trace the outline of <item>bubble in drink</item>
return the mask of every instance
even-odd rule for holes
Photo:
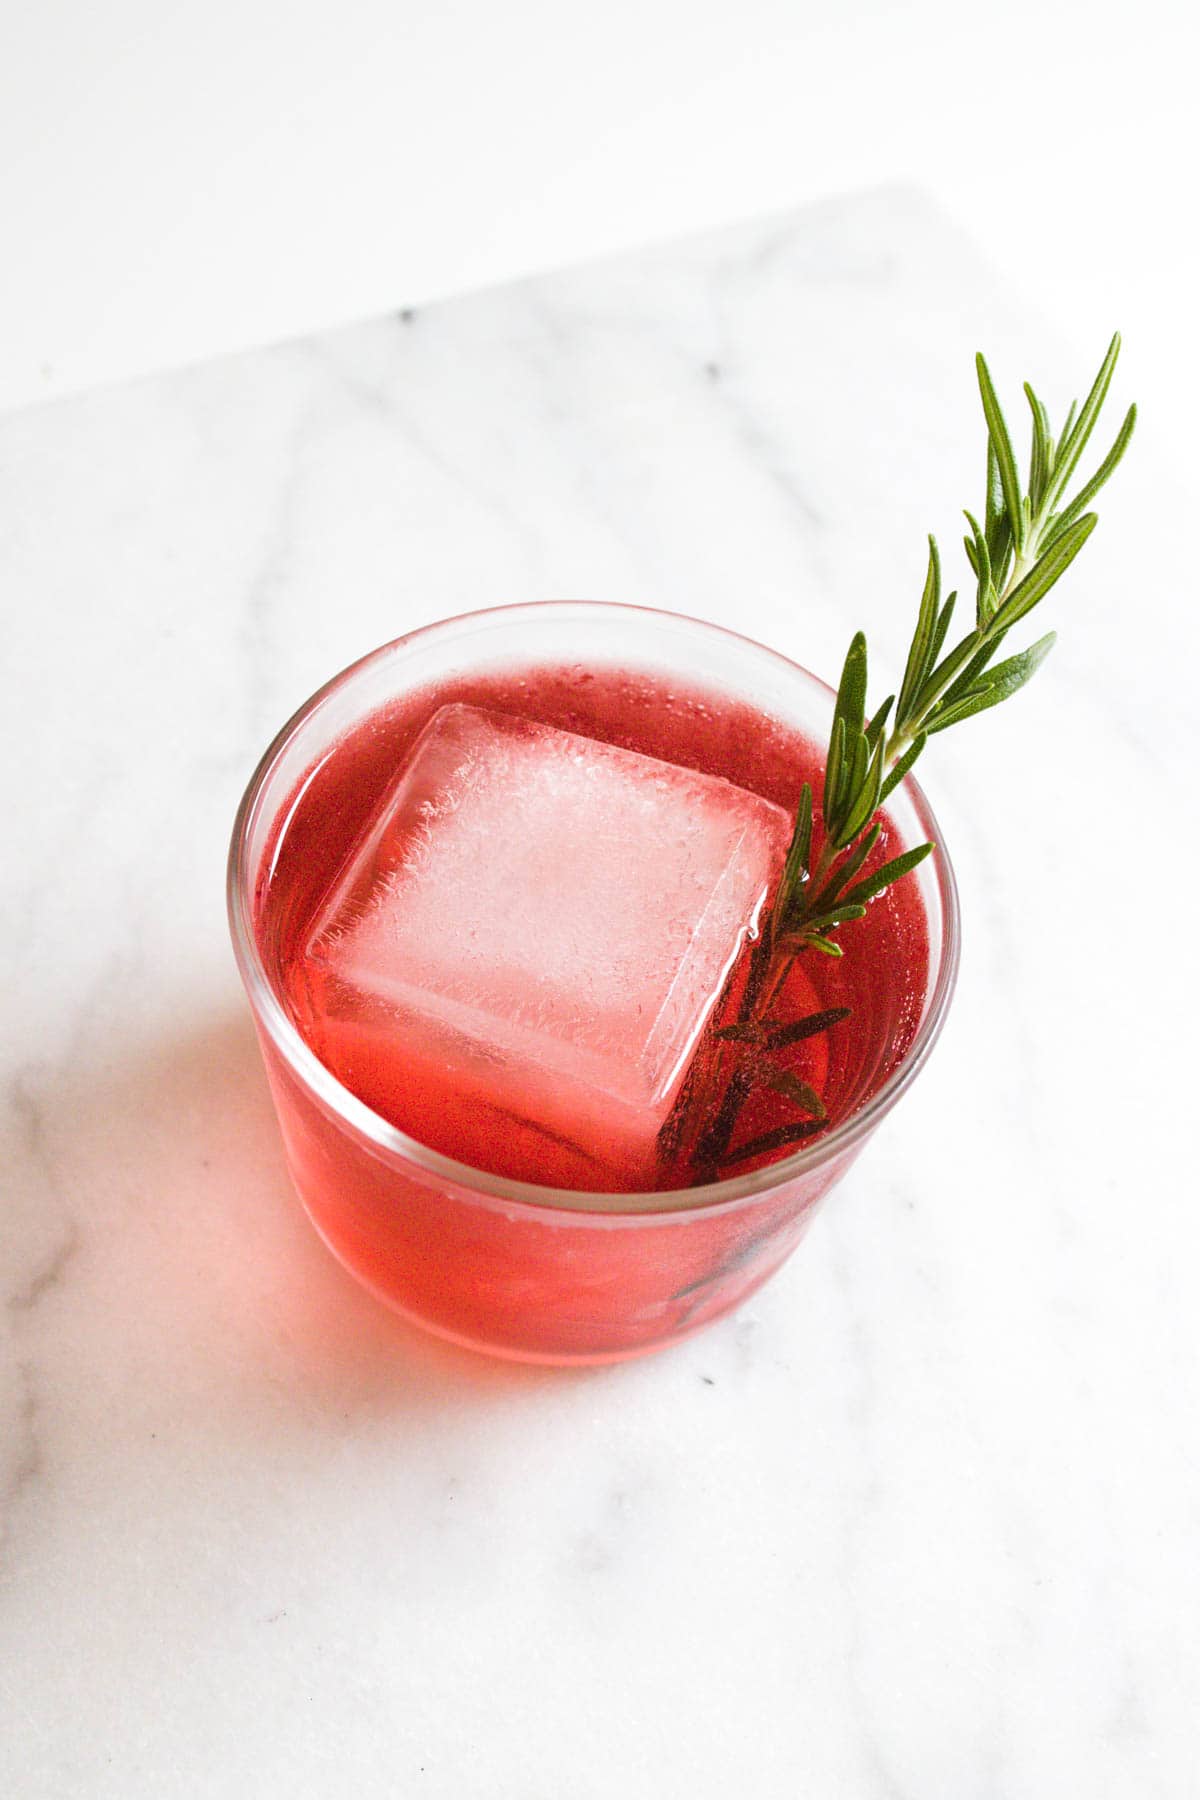
[[[319,906],[289,982],[306,1037],[343,1083],[417,1139],[496,1172],[574,1188],[611,1189],[653,1185],[657,1134],[671,1111],[690,1056],[785,855],[791,824],[783,809],[722,779],[509,714],[456,703],[434,713]]]

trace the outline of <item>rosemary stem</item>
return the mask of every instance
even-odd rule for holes
[[[1013,566],[997,597],[996,609],[988,623],[979,627],[963,645],[964,656],[958,667],[951,666],[943,680],[931,694],[919,717],[913,719],[887,738],[884,760],[884,767],[890,771],[924,728],[931,713],[954,683],[965,664],[996,637],[995,622],[1004,603],[1038,561],[1040,533],[1045,523],[1039,514],[1031,523],[1029,539],[1025,549],[1014,557]]]
[[[753,1016],[757,1022],[768,1016],[785,983],[797,952],[775,950],[772,955],[763,989],[755,1005]]]

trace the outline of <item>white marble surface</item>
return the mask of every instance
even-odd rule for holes
[[[1187,1188],[1195,993],[1188,703],[1169,684],[1199,650],[1193,560],[1170,548],[1174,498],[1136,453],[1104,506],[1100,533],[1052,606],[1061,646],[1012,711],[964,728],[924,765],[962,883],[967,936],[959,995],[936,1059],[821,1215],[795,1261],[738,1316],[664,1356],[607,1370],[561,1374],[497,1366],[410,1332],[355,1287],[318,1244],[290,1193],[222,918],[224,841],[242,783],[277,723],[331,670],[413,624],[463,607],[564,593],[651,602],[734,623],[828,672],[857,624],[894,670],[932,526],[949,548],[982,471],[970,353],[983,344],[1010,392],[1029,373],[1061,404],[1103,346],[1057,344],[919,197],[872,195],[0,421],[0,590],[4,597],[3,1207],[0,1224],[0,1790],[11,1796],[429,1796],[431,1800],[669,1800],[687,1795],[874,1800],[1153,1800],[1196,1793],[1200,1492],[1197,1452],[1196,1206]]]

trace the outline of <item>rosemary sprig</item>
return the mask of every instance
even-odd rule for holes
[[[919,865],[935,846],[923,843],[872,868],[869,863],[881,833],[880,808],[922,755],[930,737],[1007,700],[1029,681],[1056,642],[1053,631],[999,663],[993,660],[1010,630],[1043,600],[1087,542],[1098,516],[1086,509],[1120,462],[1135,427],[1136,407],[1130,406],[1111,449],[1070,500],[1066,491],[1099,418],[1118,358],[1121,338],[1115,334],[1082,408],[1073,404],[1056,441],[1045,407],[1028,382],[1023,386],[1031,415],[1030,465],[1024,482],[986,360],[975,358],[987,434],[986,493],[981,521],[968,510],[965,550],[975,581],[974,626],[946,651],[957,594],[943,595],[937,541],[930,535],[925,582],[900,688],[867,717],[868,648],[863,632],[854,635],[844,663],[832,720],[818,820],[811,784],[802,788],[791,844],[765,929],[755,945],[736,1023],[719,1031],[717,1105],[707,1105],[710,1088],[690,1099],[689,1111],[702,1117],[690,1154],[699,1178],[813,1134],[825,1119],[821,1098],[778,1062],[779,1054],[809,1031],[773,1024],[774,1010],[795,958],[806,950],[840,958],[842,928],[863,917],[872,900]],[[731,1150],[738,1117],[751,1091],[767,1085],[791,1103],[803,1120]],[[843,1007],[798,1023],[815,1031],[828,1029],[847,1014]]]

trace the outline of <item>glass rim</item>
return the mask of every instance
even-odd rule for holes
[[[655,619],[743,643],[783,664],[835,697],[826,683],[786,655],[727,627],[668,610],[624,603],[586,600],[546,600],[489,607],[438,619],[374,649],[337,672],[298,707],[273,738],[250,777],[235,816],[227,865],[227,909],[236,962],[256,1019],[296,1079],[324,1110],[388,1163],[397,1158],[488,1203],[504,1203],[549,1212],[612,1216],[671,1217],[726,1208],[764,1195],[827,1164],[857,1146],[896,1103],[921,1070],[941,1032],[956,982],[960,947],[960,915],[955,875],[931,806],[911,773],[901,783],[925,835],[936,845],[931,859],[942,909],[942,952],[917,1033],[900,1063],[871,1097],[826,1135],[750,1173],[684,1189],[632,1193],[561,1189],[492,1174],[435,1150],[388,1121],[346,1088],[312,1051],[288,1015],[270,979],[259,950],[253,916],[257,869],[249,865],[249,842],[270,777],[293,739],[325,702],[369,667],[396,654],[419,638],[457,626],[550,611],[568,618],[579,612],[609,611]]]

